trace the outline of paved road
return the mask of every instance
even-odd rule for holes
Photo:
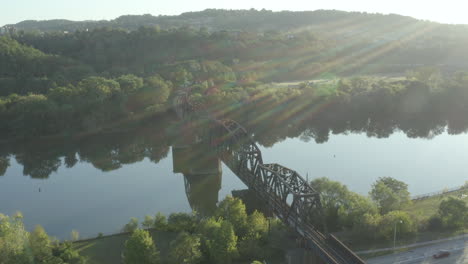
[[[368,260],[368,264],[468,264],[468,240],[465,236],[464,238],[444,242],[412,249],[406,252],[394,254],[373,258]],[[450,256],[442,259],[433,259],[432,255],[437,253],[440,250],[447,250],[451,252]]]

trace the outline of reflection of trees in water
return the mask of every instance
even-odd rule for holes
[[[304,141],[314,140],[318,143],[327,142],[331,134],[363,133],[370,137],[385,138],[397,131],[401,131],[411,138],[432,138],[446,131],[450,134],[459,134],[468,130],[468,89],[455,83],[449,89],[437,92],[432,91],[424,85],[402,82],[389,87],[383,86],[366,91],[361,89],[344,96],[335,97],[329,100],[320,99],[310,100],[306,95],[296,99],[247,103],[226,114],[245,126],[252,135],[261,145],[270,146],[285,139],[298,137]],[[178,142],[177,138],[189,139],[184,133],[173,133],[187,130],[182,125],[178,126],[174,125],[176,118],[167,114],[150,121],[153,125],[130,129],[125,132],[96,135],[74,140],[40,140],[36,142],[11,144],[1,147],[0,160],[0,175],[4,174],[9,164],[9,155],[15,156],[18,162],[24,166],[24,174],[37,178],[46,178],[64,163],[69,168],[75,166],[79,161],[92,163],[96,168],[106,171],[118,169],[123,165],[138,162],[146,158],[157,163],[169,153],[169,146]],[[170,126],[174,131],[167,133],[166,131]],[[208,127],[202,122],[201,127]]]
[[[166,157],[169,151],[169,144],[164,129],[166,120],[162,119],[160,125],[151,127],[139,128],[135,128],[129,131],[122,133],[112,133],[89,136],[84,138],[73,140],[50,140],[46,141],[42,140],[33,142],[25,142],[18,144],[4,145],[6,153],[14,155],[18,163],[23,165],[23,174],[35,178],[47,178],[61,166],[63,162],[68,169],[76,165],[78,161],[91,163],[95,167],[103,171],[108,171],[120,168],[125,164],[131,164],[147,158],[154,162],[158,162],[162,159]],[[6,156],[0,156],[0,173],[9,166],[9,158]]]
[[[3,156],[0,155],[0,176],[3,176],[6,172],[6,171],[8,168],[10,164],[9,159],[9,157]]]
[[[446,131],[450,134],[459,134],[468,130],[468,89],[454,91],[450,90],[440,93],[431,92],[425,85],[403,82],[408,88],[393,91],[389,87],[375,88],[366,92],[337,97],[325,105],[320,101],[305,103],[303,98],[267,104],[268,105],[255,104],[234,115],[240,123],[245,125],[259,143],[265,146],[270,146],[287,138],[298,137],[302,140],[307,141],[314,139],[318,144],[328,141],[330,134],[363,133],[370,137],[386,138],[395,132],[401,131],[411,138],[432,138]],[[458,93],[465,101],[456,98],[456,103],[452,103],[449,98],[457,97]]]
[[[56,157],[44,158],[39,155],[24,154],[22,155],[16,155],[16,159],[18,163],[23,165],[23,174],[31,176],[33,178],[43,179],[48,178],[50,174],[57,171],[60,166],[61,166],[61,162],[60,158]]]

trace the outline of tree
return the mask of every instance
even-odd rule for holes
[[[170,245],[169,262],[175,264],[193,264],[200,263],[202,258],[202,254],[200,250],[200,244],[201,246],[200,238],[197,236],[188,234],[187,232],[181,232],[174,241],[172,241]]]
[[[158,212],[155,217],[154,222],[154,227],[156,230],[163,231],[167,230],[168,225],[167,220],[165,215],[164,215],[160,212]]]
[[[139,223],[138,224],[138,219],[134,217],[132,217],[128,223],[123,227],[122,232],[133,232],[138,229]]]
[[[126,74],[128,75],[123,75],[119,77],[116,81],[120,84],[120,88],[126,93],[129,94],[133,93],[137,91],[141,88],[143,87],[143,79],[132,74]]]
[[[173,213],[169,215],[168,222],[168,229],[171,231],[175,232],[179,232],[183,231],[192,233],[195,229],[197,224],[197,220],[195,215],[194,214],[182,213]]]
[[[372,214],[366,213],[361,217],[361,221],[360,221],[353,226],[353,231],[356,235],[356,237],[361,238],[364,240],[369,239],[376,239],[379,235],[379,226],[382,220],[382,216],[379,214]]]
[[[240,255],[244,258],[250,259],[264,257],[262,248],[266,241],[266,235],[268,231],[268,221],[263,214],[255,210],[251,215],[248,216],[248,223],[247,232],[245,236],[240,239],[239,244],[239,249]]]
[[[42,133],[49,132],[51,127],[54,123],[54,119],[53,119],[56,108],[56,104],[43,95],[29,94],[25,96],[20,96],[15,98],[12,106],[8,112],[13,116],[10,127],[19,133],[24,133],[23,130],[26,131],[30,135],[37,135]]]
[[[382,214],[384,214],[391,211],[400,209],[411,202],[407,184],[390,177],[381,177],[372,185],[372,189],[370,193],[371,198],[377,203],[379,207]]]
[[[22,215],[18,213],[12,217],[7,216],[0,214],[0,259],[2,263],[11,264],[15,263],[22,264],[26,264],[33,263],[33,257],[31,253],[28,249],[29,243],[29,233],[25,230],[22,219],[23,219]]]
[[[391,211],[383,216],[381,220],[378,225],[378,232],[380,236],[386,239],[390,239],[393,237],[395,226],[396,226],[398,234],[402,236],[407,236],[416,233],[416,227],[413,222],[410,216],[406,212],[402,211]]]
[[[152,228],[154,227],[154,218],[152,216],[148,215],[146,215],[143,222],[142,223],[142,227],[147,228],[145,229]]]
[[[266,234],[268,230],[268,221],[262,213],[255,210],[252,214],[248,216],[248,218],[247,235],[255,237],[259,239],[263,238]]]
[[[103,102],[109,98],[114,94],[120,93],[120,86],[118,82],[111,80],[106,79],[102,77],[89,77],[84,79],[78,83],[77,87],[79,91],[80,98],[85,105],[94,105]]]
[[[442,201],[439,206],[439,214],[441,217],[443,226],[447,228],[453,229],[457,229],[465,227],[468,227],[468,208],[465,201],[453,197],[449,197],[449,198]]]
[[[57,264],[67,263],[74,264],[86,264],[88,260],[84,257],[79,255],[79,253],[74,247],[72,243],[68,241],[67,241],[63,243],[60,243],[54,246],[52,251],[54,256],[50,263]],[[49,262],[46,263],[49,264]]]
[[[245,235],[247,230],[247,220],[248,216],[247,216],[245,204],[243,203],[241,199],[232,197],[233,196],[228,196],[220,202],[216,211],[215,212],[215,217],[221,217],[224,219],[229,221],[233,225],[237,235],[241,237]]]
[[[31,234],[29,238],[29,240],[33,256],[36,263],[44,263],[52,257],[52,248],[50,240],[47,234],[42,226],[38,225]]]
[[[234,229],[232,225],[229,221],[221,221],[220,227],[215,229],[214,233],[209,245],[210,255],[214,263],[231,263],[232,259],[238,255],[237,246],[237,237],[235,234]]]
[[[374,214],[378,212],[374,204],[368,199],[356,193],[349,191],[347,187],[339,182],[330,180],[326,178],[319,178],[312,181],[311,185],[320,195],[321,201],[325,216],[325,220],[330,231],[340,230],[342,227],[352,228],[354,224],[358,223],[364,214]]]
[[[347,196],[347,201],[346,206],[340,207],[338,212],[339,218],[339,222],[341,226],[352,229],[356,225],[360,223],[363,219],[364,215],[368,214],[369,215],[374,215],[378,214],[378,210],[376,204],[372,200],[368,198],[353,192],[349,192]]]
[[[435,90],[439,88],[443,81],[442,75],[439,68],[435,67],[422,67],[406,72],[406,76],[408,80],[415,80],[423,83],[427,85],[432,89]]]
[[[230,263],[233,257],[235,257],[238,255],[237,246],[237,240],[238,238],[235,233],[232,224],[228,221],[221,218],[216,219],[212,217],[204,220],[200,224],[199,231],[202,236],[202,250],[209,258],[212,263]]]
[[[150,235],[148,231],[140,229],[136,229],[133,233],[129,239],[125,242],[125,246],[124,251],[122,256],[124,264],[156,264],[160,263],[160,257],[153,240]]]
[[[338,182],[329,180],[328,178],[320,178],[314,179],[311,183],[311,187],[315,189],[320,195],[320,199],[324,213],[325,217],[325,222],[327,223],[327,227],[332,231],[339,229],[339,209],[347,204],[348,200],[349,191],[346,186]]]

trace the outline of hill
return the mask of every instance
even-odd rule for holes
[[[163,29],[168,29],[174,27],[189,26],[197,28],[204,27],[211,31],[228,30],[250,31],[287,30],[294,30],[300,27],[316,26],[333,23],[350,21],[355,26],[358,24],[371,24],[378,27],[384,24],[395,22],[413,23],[418,21],[412,18],[398,15],[388,15],[372,14],[356,12],[348,12],[333,10],[304,11],[298,12],[287,11],[275,12],[267,10],[228,10],[209,9],[199,12],[189,12],[176,16],[153,16],[149,14],[141,15],[127,15],[121,16],[113,20],[89,21],[73,21],[62,19],[40,21],[30,20],[23,21],[9,26],[15,27],[19,30],[31,31],[36,30],[45,32],[56,31],[62,31],[89,30],[102,27],[109,27],[120,28],[128,30],[134,30],[142,26],[153,26],[157,25]]]

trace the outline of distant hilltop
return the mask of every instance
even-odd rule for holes
[[[383,26],[397,22],[400,23],[417,23],[419,20],[409,17],[392,14],[388,15],[357,12],[349,12],[334,10],[301,11],[297,12],[289,11],[285,11],[275,12],[263,9],[259,10],[252,9],[248,10],[234,10],[208,9],[200,12],[190,12],[175,16],[154,16],[149,14],[141,15],[127,15],[121,16],[113,20],[85,21],[72,21],[63,19],[45,20],[41,21],[31,20],[26,20],[15,24],[5,25],[5,27],[12,27],[17,30],[46,32],[88,30],[105,27],[118,28],[129,30],[134,30],[142,26],[157,26],[163,29],[168,29],[174,27],[179,27],[188,26],[196,28],[204,28],[210,31],[218,31],[222,30],[235,31],[256,31],[260,32],[264,31],[275,30],[283,31],[306,27],[313,27],[332,24],[339,25],[361,25]],[[426,21],[425,23],[435,23]]]

